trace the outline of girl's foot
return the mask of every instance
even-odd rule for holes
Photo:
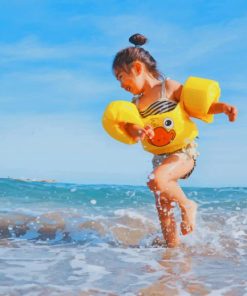
[[[161,237],[155,237],[157,238],[153,239],[152,244],[153,247],[162,247],[166,248],[167,246],[167,244],[165,240],[160,238]]]
[[[167,241],[163,239],[159,238],[161,237],[156,237],[152,242],[152,246],[155,247],[156,247],[173,248],[179,246],[180,242],[179,238],[175,239],[171,241]]]
[[[186,207],[182,208],[181,209],[181,213],[182,221],[180,227],[181,225],[181,233],[184,235],[191,233],[195,228],[196,221],[197,205],[194,201],[190,201]]]

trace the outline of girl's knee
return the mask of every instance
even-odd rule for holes
[[[150,179],[150,177],[147,183],[147,185],[151,191],[156,191],[156,184],[154,179]]]
[[[156,205],[157,209],[158,207],[163,209],[163,212],[167,212],[169,215],[169,211],[172,211],[174,209],[175,205],[175,203],[164,195],[159,196],[161,197],[156,197]]]
[[[170,181],[171,181],[168,173],[166,173],[162,172],[162,174],[159,170],[155,170],[157,171],[152,172],[149,177],[149,181],[147,182],[147,186],[149,187],[151,191],[156,192],[154,191],[164,192],[166,188],[166,185],[168,185]]]

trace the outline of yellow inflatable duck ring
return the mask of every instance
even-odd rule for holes
[[[189,117],[195,117],[209,123],[213,121],[213,115],[207,113],[212,103],[217,102],[220,96],[220,89],[219,85],[216,81],[195,77],[189,77],[183,87],[180,101],[174,109],[170,111],[155,115],[151,115],[144,118],[141,117],[135,104],[125,101],[115,101],[110,103],[105,110],[102,120],[103,125],[106,131],[115,139],[127,144],[132,144],[136,143],[126,132],[120,123],[129,123],[136,124],[142,127],[147,125],[151,125],[154,131],[154,137],[150,139],[145,138],[142,142],[143,148],[147,151],[155,154],[172,153],[185,147],[198,135],[198,130],[196,125]]]

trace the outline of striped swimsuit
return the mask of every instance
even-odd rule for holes
[[[142,111],[139,110],[140,115],[144,118],[151,115],[154,115],[163,113],[168,112],[174,109],[177,105],[177,103],[165,97],[165,82],[167,78],[162,82],[161,94],[161,98],[156,101],[149,106],[149,107]],[[140,97],[138,97],[133,100],[138,107],[139,103]]]
[[[168,78],[166,78],[162,81],[161,94],[161,98],[154,102],[148,107],[145,110],[141,111],[139,110],[140,115],[144,118],[148,116],[153,115],[159,114],[171,111],[176,108],[177,104],[177,102],[171,100],[166,97],[165,82]],[[152,162],[153,164],[154,169],[164,162],[163,161],[163,160],[172,154],[183,154],[187,157],[191,157],[194,161],[194,166],[191,171],[186,174],[186,175],[181,178],[185,179],[189,177],[193,171],[195,167],[196,163],[197,152],[195,149],[196,145],[197,144],[193,143],[187,147],[178,151],[176,151],[173,153],[167,153],[159,155],[154,155]],[[138,107],[140,98],[140,96],[138,97],[133,99],[132,102],[136,104],[137,108]],[[192,153],[189,151],[193,151]]]

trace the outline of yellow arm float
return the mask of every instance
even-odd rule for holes
[[[220,95],[220,88],[218,82],[211,80],[202,78],[194,77],[189,77],[185,83],[182,92],[180,100],[189,116],[197,118],[209,123],[213,122],[213,114],[208,114],[208,111],[212,103],[218,102]]]
[[[135,104],[125,101],[115,101],[110,103],[104,112],[102,120],[103,126],[110,136],[119,141],[128,144],[135,144],[136,142],[127,133],[121,124],[122,123],[129,123],[136,124],[143,127],[149,123],[157,132],[153,141],[146,139],[142,142],[144,149],[155,154],[170,153],[186,146],[186,141],[191,141],[198,135],[198,131],[196,125],[189,117],[195,117],[209,123],[213,121],[213,115],[208,113],[210,106],[214,103],[218,101],[220,94],[220,89],[219,85],[216,81],[194,77],[189,77],[183,87],[180,100],[175,109],[171,111],[155,115],[151,115],[145,118],[141,117]],[[173,122],[173,127],[167,127],[165,123],[167,119],[169,123]]]
[[[144,124],[142,120],[138,110],[135,104],[125,101],[112,101],[107,107],[103,115],[102,122],[104,128],[110,136],[119,141],[128,144],[135,144],[136,142],[126,132],[121,126],[121,123],[127,123],[136,124],[144,128]]]

